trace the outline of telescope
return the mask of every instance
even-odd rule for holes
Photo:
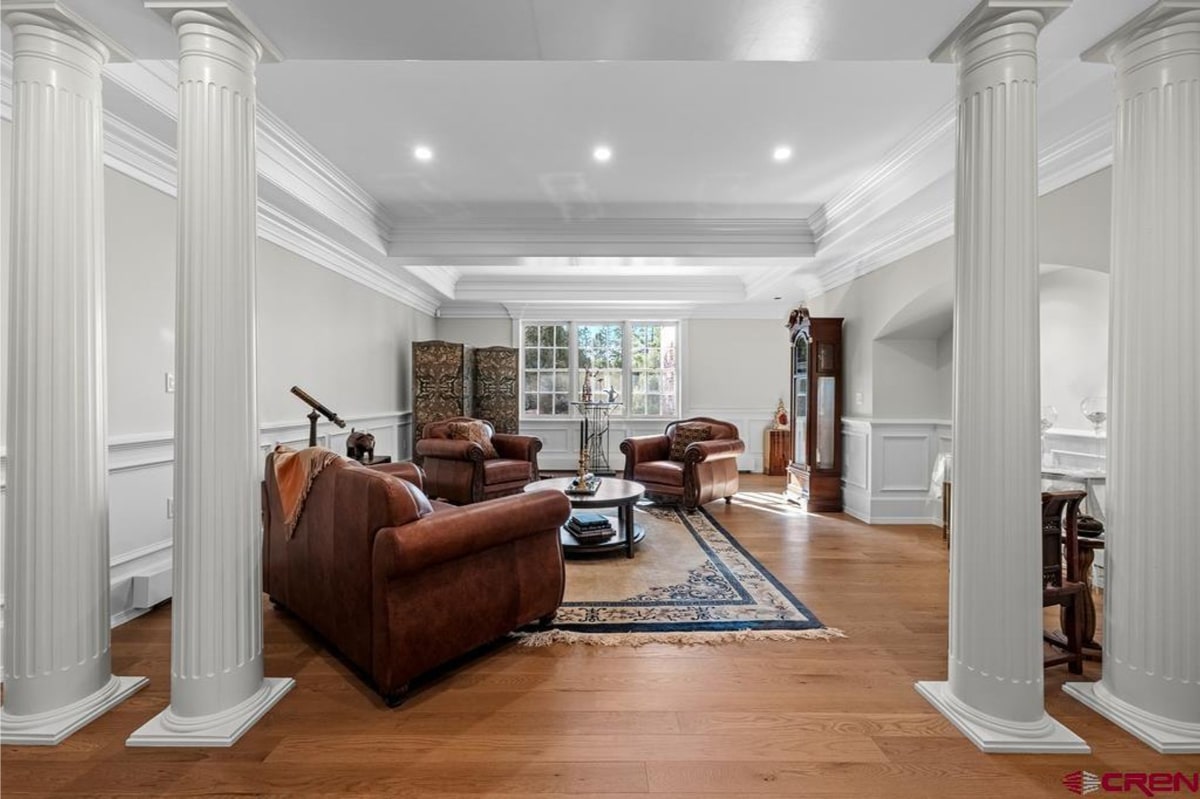
[[[324,415],[328,420],[341,428],[345,428],[345,422],[334,412],[329,409],[303,390],[297,386],[293,386],[290,391],[313,409],[307,416],[310,422],[309,447],[315,447],[317,443],[317,423],[320,415]]]

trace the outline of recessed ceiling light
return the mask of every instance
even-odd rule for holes
[[[432,160],[435,155],[430,147],[423,145],[419,145],[413,148],[413,157],[417,160],[423,162],[428,162]]]
[[[592,156],[596,162],[605,163],[611,160],[612,156],[612,149],[606,145],[599,145],[594,148]]]
[[[774,148],[773,155],[774,160],[778,162],[784,162],[790,160],[793,154],[791,147],[784,145],[779,145]]]

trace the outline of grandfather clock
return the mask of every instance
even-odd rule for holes
[[[841,413],[842,405],[842,318],[811,318],[803,306],[794,312],[788,324],[792,339],[790,371],[793,430],[793,448],[791,462],[787,468],[786,497],[813,512],[839,512],[843,510]]]

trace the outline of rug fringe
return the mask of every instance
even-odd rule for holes
[[[849,637],[842,631],[834,627],[802,630],[733,630],[727,631],[671,632],[593,633],[554,629],[516,634],[520,646],[543,647],[559,643],[601,646],[638,646],[661,643],[683,645],[707,645],[764,640],[780,641],[789,640],[830,640]]]

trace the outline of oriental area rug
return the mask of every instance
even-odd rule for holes
[[[689,513],[675,508],[638,505],[634,521],[647,529],[633,559],[626,558],[623,552],[567,561],[565,598],[550,628],[519,633],[521,643],[532,647],[567,642],[615,646],[655,643],[708,644],[757,639],[831,639],[845,636],[840,630],[828,628],[704,509]]]

